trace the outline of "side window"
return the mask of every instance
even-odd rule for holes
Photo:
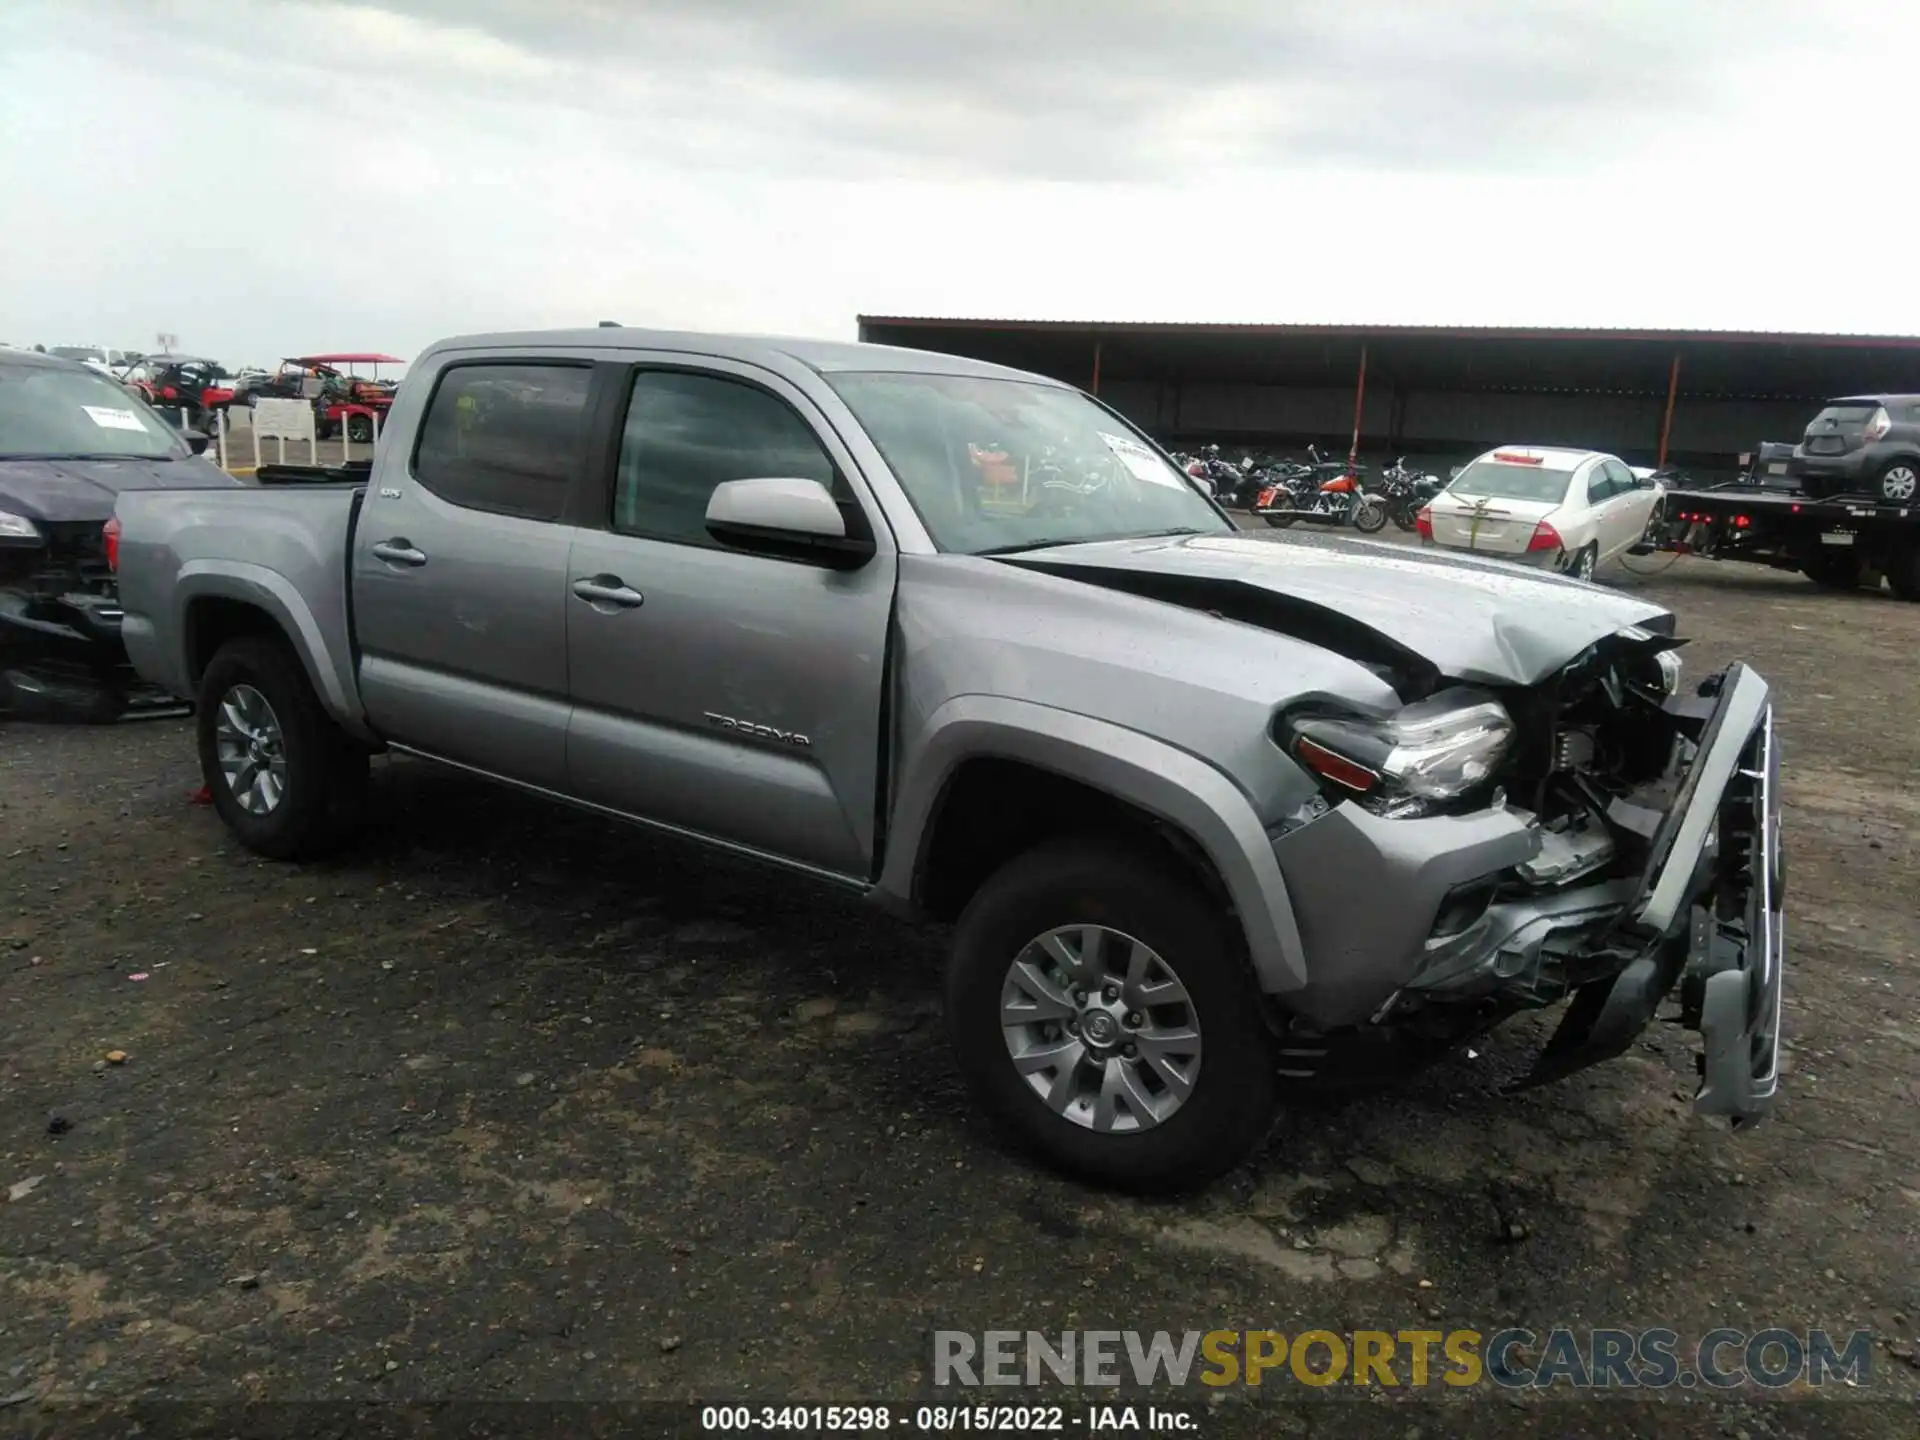
[[[612,525],[616,532],[692,545],[714,546],[704,521],[710,495],[719,484],[736,479],[778,477],[814,479],[829,487],[842,501],[850,497],[814,432],[793,409],[772,394],[743,382],[711,375],[645,370],[635,377],[626,415],[613,497]]]
[[[429,404],[413,457],[413,476],[437,497],[466,508],[539,520],[556,520],[563,514],[568,488],[580,471],[592,372],[588,367],[526,363],[457,365],[443,373]]]
[[[1638,483],[1631,471],[1622,463],[1612,460],[1604,461],[1610,479],[1610,493],[1616,495],[1636,489]]]
[[[1907,423],[1920,424],[1920,404],[1916,404],[1908,407],[1906,415]]]
[[[1615,492],[1615,485],[1605,461],[1595,463],[1588,472],[1586,480],[1587,501],[1589,505],[1599,505],[1612,496]]]

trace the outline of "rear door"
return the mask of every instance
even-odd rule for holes
[[[351,567],[361,693],[370,722],[387,739],[497,775],[556,790],[564,788],[568,693],[566,636],[568,559],[573,534],[567,506],[584,477],[596,371],[589,362],[558,359],[455,359],[417,381],[426,399],[411,449],[384,449],[355,531]]]
[[[619,445],[598,513],[583,516],[572,554],[566,603],[573,706],[568,742],[569,784],[582,799],[841,876],[865,877],[872,866],[886,662],[896,568],[891,538],[859,485],[852,458],[822,413],[789,380],[749,364],[695,356],[657,355],[621,376]],[[871,561],[851,572],[726,548],[707,533],[703,517],[713,489],[723,481],[768,476],[812,478],[829,486],[879,547]]]

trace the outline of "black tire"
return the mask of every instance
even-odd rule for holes
[[[1591,544],[1579,551],[1568,560],[1564,573],[1571,578],[1580,579],[1592,584],[1597,568],[1597,546]]]
[[[1920,544],[1909,543],[1895,551],[1888,561],[1886,576],[1889,586],[1900,600],[1912,603],[1920,602]]]
[[[1828,589],[1852,591],[1860,588],[1864,582],[1866,571],[1865,563],[1857,552],[1852,548],[1817,554],[1802,565],[1802,572],[1817,585]]]
[[[1386,507],[1377,501],[1362,501],[1354,512],[1354,524],[1357,531],[1363,534],[1373,534],[1383,530],[1387,522]]]
[[[1417,512],[1408,506],[1395,505],[1390,508],[1390,518],[1399,530],[1406,533],[1411,533],[1417,530]]]
[[[1229,922],[1198,888],[1170,874],[1171,865],[1107,843],[1071,839],[1047,843],[1011,861],[986,881],[968,905],[956,929],[947,977],[948,1026],[958,1062],[980,1104],[1030,1152],[1059,1170],[1096,1182],[1145,1193],[1198,1188],[1245,1159],[1271,1125],[1276,1076],[1260,995]],[[1026,946],[1055,927],[1097,923],[1144,942],[1158,952],[1184,985],[1204,1047],[1190,1097],[1160,1124],[1128,1133],[1102,1133],[1053,1112],[1016,1071],[999,1015],[1009,969]]]
[[[1283,529],[1291,528],[1296,522],[1298,517],[1293,515],[1266,515],[1262,517],[1268,526]]]
[[[227,642],[216,653],[202,676],[195,713],[201,772],[221,819],[246,848],[274,859],[291,860],[321,855],[344,839],[358,819],[368,781],[368,755],[326,715],[300,663],[279,640],[250,635]],[[244,684],[259,692],[270,707],[282,735],[286,774],[285,789],[277,804],[263,816],[243,809],[220,767],[216,738],[222,701],[235,686]]]
[[[1881,469],[1875,480],[1876,495],[1884,503],[1905,506],[1920,506],[1920,463],[1913,460],[1896,458]]]
[[[374,439],[372,418],[365,416],[350,416],[346,422],[347,437],[355,443],[372,443]]]

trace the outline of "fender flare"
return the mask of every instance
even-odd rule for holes
[[[917,758],[902,778],[877,891],[894,904],[910,904],[942,796],[952,775],[966,760],[993,758],[1026,763],[1087,785],[1159,818],[1191,838],[1212,863],[1231,898],[1260,987],[1269,994],[1297,990],[1307,985],[1308,973],[1294,909],[1268,834],[1248,798],[1228,776],[1201,758],[1145,734],[1087,716],[1025,701],[982,695],[949,698],[928,717],[911,751]]]
[[[369,742],[377,740],[363,719],[349,656],[333,656],[328,649],[319,623],[299,591],[275,571],[247,561],[191,561],[180,567],[175,590],[175,633],[186,639],[190,613],[196,600],[219,599],[247,604],[269,616],[291,647],[328,713],[355,737]],[[182,655],[189,662],[182,679],[198,679],[190,671],[195,660],[202,669],[209,656],[190,657]]]

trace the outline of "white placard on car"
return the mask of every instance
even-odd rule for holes
[[[96,426],[103,428],[144,432],[144,427],[137,416],[131,410],[111,407],[83,406],[85,412]]]

